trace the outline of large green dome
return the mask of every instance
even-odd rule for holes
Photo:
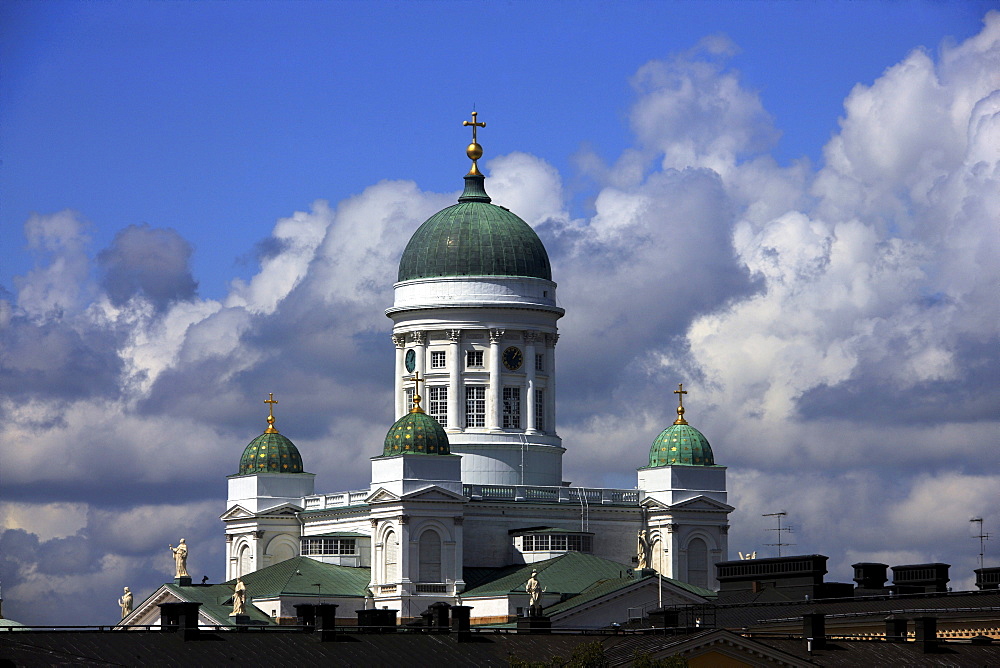
[[[687,424],[672,424],[662,432],[654,441],[651,448],[648,467],[656,467],[670,465],[696,465],[709,466],[714,465],[714,456],[710,445],[707,439],[701,432]]]
[[[265,472],[274,473],[303,473],[303,466],[301,456],[295,445],[287,438],[276,431],[261,434],[247,445],[241,458],[239,470],[240,475]]]
[[[403,454],[450,455],[450,446],[448,438],[442,426],[432,417],[424,412],[417,404],[411,411],[395,422],[386,435],[384,443],[383,456],[390,456]],[[414,398],[419,402],[419,397]]]
[[[418,228],[409,241],[401,257],[397,281],[425,278],[461,276],[494,276],[531,277],[551,280],[551,269],[547,252],[535,231],[520,218],[505,208],[492,204],[484,188],[484,175],[471,173],[465,176],[465,189],[458,203],[433,215]]]

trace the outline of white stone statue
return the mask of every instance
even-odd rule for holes
[[[532,613],[537,613],[540,608],[540,596],[543,590],[537,576],[537,570],[533,570],[529,579],[526,584],[525,590],[529,595],[529,611]]]
[[[123,619],[129,615],[132,611],[133,605],[133,596],[128,586],[124,587],[124,593],[118,602],[120,606]]]
[[[638,533],[637,540],[637,554],[638,560],[637,569],[643,569],[650,568],[650,543],[647,537],[647,533],[645,529],[641,529]]]
[[[233,609],[229,616],[231,617],[236,616],[245,615],[246,587],[241,578],[238,578],[235,586],[233,598]]]
[[[172,552],[175,564],[175,578],[185,577],[189,577],[186,565],[188,553],[188,549],[184,538],[179,540],[179,545],[175,548],[171,545],[168,546]]]

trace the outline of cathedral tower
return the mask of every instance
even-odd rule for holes
[[[494,205],[485,189],[485,178],[477,166],[483,150],[476,140],[476,130],[486,125],[472,117],[473,140],[466,150],[472,164],[458,203],[431,216],[412,236],[401,257],[392,307],[385,312],[393,321],[392,340],[396,348],[395,379],[396,417],[404,415],[412,400],[404,383],[414,372],[426,379],[426,409],[446,430],[453,453],[462,455],[462,480],[467,484],[498,485],[562,485],[562,446],[555,427],[555,347],[558,336],[556,323],[565,311],[556,305],[556,290],[546,249],[533,229],[505,207]]]

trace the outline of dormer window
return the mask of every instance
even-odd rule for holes
[[[302,555],[309,556],[352,556],[356,554],[356,538],[330,538],[326,537],[318,538],[307,538],[302,538]]]
[[[532,527],[511,531],[515,549],[520,551],[525,560],[529,562],[547,559],[571,551],[593,553],[593,540],[594,534],[589,532],[580,532],[548,527]]]

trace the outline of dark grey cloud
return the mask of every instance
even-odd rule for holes
[[[75,319],[50,314],[50,319],[39,321],[20,315],[13,316],[5,327],[0,327],[0,394],[19,401],[31,398],[66,401],[96,397],[116,397],[121,391],[122,361],[116,350],[123,337],[114,329],[103,328]]]
[[[161,310],[174,301],[191,299],[196,295],[197,283],[190,272],[189,261],[194,248],[173,229],[153,228],[146,223],[139,225],[130,225],[117,234],[109,247],[98,254],[97,261],[103,272],[101,284],[114,304],[120,306],[136,295],[143,295]]]

